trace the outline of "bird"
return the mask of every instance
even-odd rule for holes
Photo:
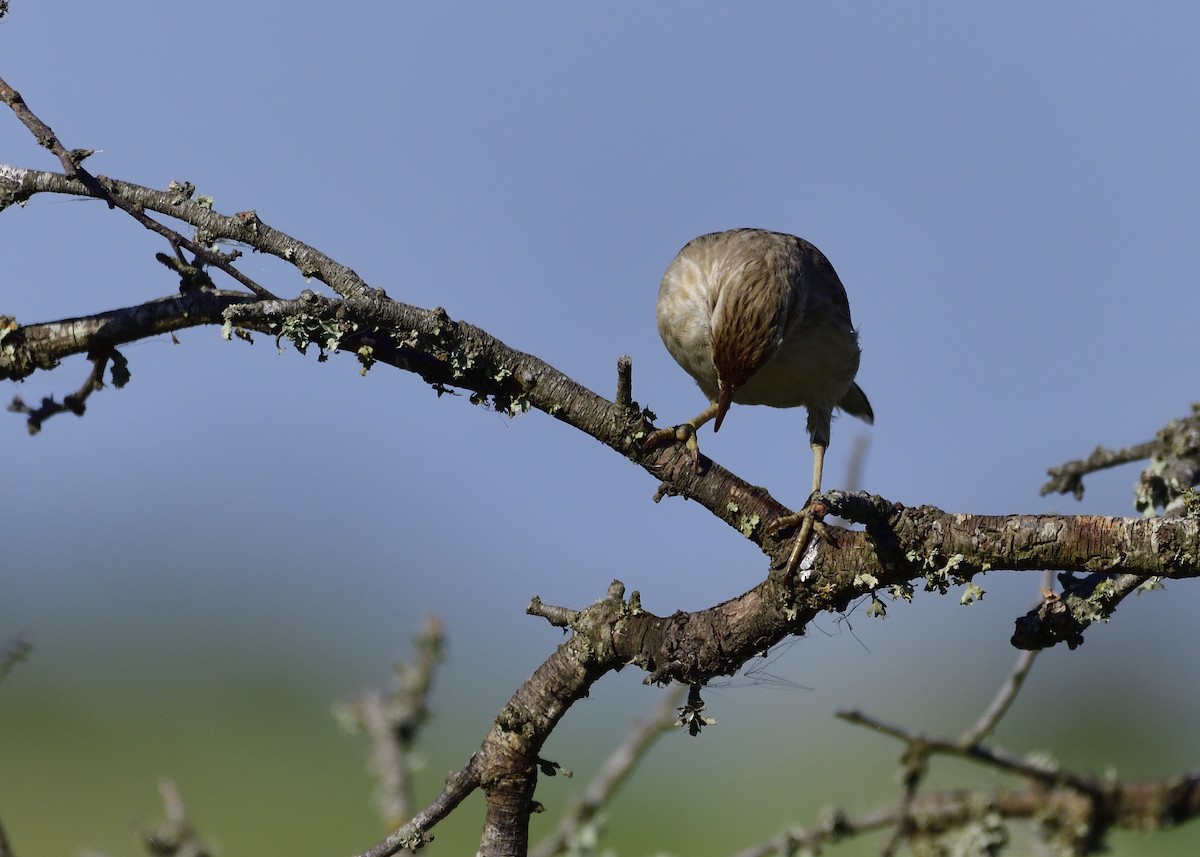
[[[732,404],[806,408],[808,433],[813,457],[812,491],[801,512],[776,519],[768,530],[803,524],[786,568],[789,581],[816,522],[812,501],[821,489],[825,452],[829,444],[833,411],[836,407],[872,425],[875,419],[869,400],[855,381],[861,354],[844,286],[826,256],[812,244],[797,236],[763,229],[743,228],[701,235],[684,245],[663,275],[657,300],[657,327],[667,351],[696,382],[711,404],[688,423],[651,432],[643,443],[645,450],[669,442],[683,442],[699,468],[697,431],[711,420],[718,432]]]

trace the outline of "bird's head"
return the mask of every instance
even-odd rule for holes
[[[770,358],[779,345],[773,318],[765,312],[744,312],[742,306],[736,311],[713,320],[712,358],[717,380],[717,410],[713,432],[719,430],[725,415],[739,390]]]

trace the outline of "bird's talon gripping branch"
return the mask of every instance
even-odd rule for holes
[[[801,511],[778,518],[768,526],[767,533],[773,534],[800,523],[800,529],[794,539],[792,550],[784,569],[784,583],[790,584],[812,536],[815,535],[828,545],[836,547],[837,543],[832,531],[825,525],[822,518],[828,511],[822,502],[810,498],[809,502]]]
[[[691,423],[684,423],[674,427],[656,430],[649,435],[643,443],[643,450],[647,451],[664,444],[683,442],[697,472],[700,470],[699,451],[696,426]]]

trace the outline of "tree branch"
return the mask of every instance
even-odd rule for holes
[[[396,660],[392,687],[385,693],[373,690],[335,705],[335,715],[346,731],[354,732],[362,730],[371,742],[370,764],[377,780],[376,804],[386,828],[393,829],[404,824],[411,817],[413,780],[412,771],[414,746],[419,733],[429,717],[428,698],[436,670],[443,658],[445,640],[441,620],[430,616],[414,641],[417,651],[411,664]]]
[[[1052,492],[1073,494],[1078,501],[1084,496],[1083,477],[1090,473],[1132,461],[1150,458],[1152,463],[1143,471],[1135,492],[1135,506],[1140,513],[1149,514],[1155,509],[1163,509],[1166,516],[1177,516],[1185,513],[1184,493],[1200,483],[1200,403],[1196,403],[1189,417],[1173,420],[1157,432],[1155,440],[1118,450],[1097,447],[1087,459],[1072,461],[1047,471],[1052,478],[1040,489],[1043,496]]]

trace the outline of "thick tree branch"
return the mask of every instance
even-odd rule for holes
[[[177,253],[178,271],[199,277],[204,263],[220,267],[256,294],[202,289],[108,313],[34,325],[0,324],[0,379],[21,379],[72,354],[90,354],[98,362],[120,344],[199,324],[223,324],[227,335],[243,330],[264,332],[297,345],[354,354],[365,370],[381,363],[416,373],[439,392],[454,388],[472,391],[472,401],[514,415],[536,408],[586,433],[662,480],[660,495],[678,494],[694,500],[767,552],[774,571],[749,592],[706,610],[657,618],[614,581],[605,598],[581,611],[532,603],[529,610],[574,632],[513,695],[472,758],[431,805],[366,854],[379,857],[424,844],[432,827],[477,787],[486,791],[487,809],[481,855],[523,855],[528,847],[528,824],[538,774],[556,770],[538,754],[562,715],[603,675],[632,663],[648,672],[648,682],[683,682],[696,690],[713,677],[735,673],[751,659],[789,635],[802,634],[817,613],[847,608],[856,598],[869,597],[884,610],[877,593],[910,599],[918,582],[933,592],[968,584],[971,599],[983,595],[972,579],[990,570],[1057,569],[1086,576],[1063,575],[1063,594],[1049,593],[1013,638],[1030,649],[1064,640],[1076,646],[1082,627],[1109,614],[1126,594],[1159,576],[1180,578],[1200,575],[1200,519],[1134,520],[1088,516],[986,516],[950,514],[929,506],[910,508],[865,494],[831,492],[818,498],[832,514],[867,525],[862,534],[831,528],[835,544],[812,540],[793,579],[778,574],[790,554],[790,533],[766,534],[766,525],[788,511],[763,490],[748,484],[704,457],[698,470],[682,448],[641,449],[651,418],[632,398],[632,370],[627,357],[619,361],[615,403],[592,392],[538,358],[514,349],[473,325],[453,320],[440,308],[427,310],[398,303],[319,251],[264,224],[254,212],[220,215],[186,183],[160,191],[92,175],[81,167],[86,152],[68,150],[1,80],[0,96],[61,161],[65,175],[0,166],[0,210],[45,191],[103,199],[194,254],[201,264],[194,265]],[[932,752],[957,752],[1032,780],[1042,807],[1050,800],[1085,798],[1090,813],[1099,802],[1137,818],[1113,790],[1064,772],[1048,773],[969,741],[941,742],[892,730],[903,740],[921,745],[920,760]],[[306,290],[293,300],[281,300],[245,278],[231,265],[235,256],[208,249],[220,240],[239,242],[292,264],[300,274],[330,286],[336,299]],[[1117,453],[1067,465],[1056,490],[1082,491],[1082,474],[1117,461]],[[1190,819],[1196,790],[1194,776],[1154,795]],[[894,820],[896,843],[915,832],[909,823],[921,804],[915,775]],[[1175,431],[1169,449],[1173,461],[1187,461],[1200,446],[1187,431]],[[147,216],[150,210],[194,226],[193,242]],[[1186,478],[1173,471],[1159,480],[1175,491]]]
[[[50,322],[20,326],[13,323],[0,339],[0,380],[21,380],[40,370],[53,370],[67,356],[99,352],[128,343],[191,327],[223,324],[225,310],[234,305],[256,300],[240,291],[198,291],[190,294],[156,299],[133,307]]]

